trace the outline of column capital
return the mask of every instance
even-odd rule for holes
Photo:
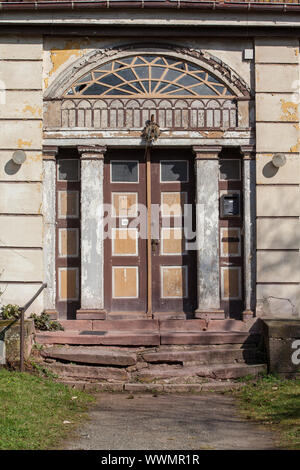
[[[55,162],[56,156],[58,153],[58,146],[54,146],[46,145],[47,146],[43,146],[42,150],[43,160],[54,160]]]
[[[198,160],[217,160],[222,149],[222,146],[214,145],[210,146],[193,146],[192,148],[195,155],[195,159]]]
[[[80,159],[83,160],[103,160],[105,154],[107,150],[107,146],[78,146],[78,151],[80,155]]]
[[[243,160],[250,160],[255,159],[255,146],[253,145],[244,145],[240,146],[240,147],[242,154]]]

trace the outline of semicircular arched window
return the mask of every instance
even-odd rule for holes
[[[197,65],[171,57],[146,55],[132,56],[114,60],[94,69],[82,77],[65,93],[65,97],[77,98],[82,97],[100,97],[129,98],[134,97],[157,98],[170,97],[179,98],[211,97],[222,98],[234,97],[233,93],[215,77]]]

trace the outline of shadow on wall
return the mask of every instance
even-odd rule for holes
[[[4,169],[6,174],[9,175],[15,175],[20,169],[22,165],[16,164],[11,158],[5,165]]]

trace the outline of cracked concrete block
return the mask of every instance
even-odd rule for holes
[[[12,157],[14,150],[0,150],[0,181],[42,181],[42,153],[38,151],[25,150],[26,156],[26,161],[22,165],[18,165],[13,162]]]
[[[3,62],[1,64],[1,81],[3,82],[6,89],[15,90],[19,89],[22,90],[26,89],[29,90],[42,90],[42,61],[28,61],[19,60],[21,61]]]
[[[4,119],[1,123],[1,147],[5,149],[9,149],[38,150],[42,148],[42,121],[38,120],[37,121],[11,120],[5,121]]]
[[[0,215],[0,234],[1,246],[20,247],[42,247],[43,241],[43,221],[42,217],[30,216],[8,216]]]
[[[300,264],[300,256],[299,252],[281,251],[257,251],[257,282],[267,282],[265,283],[279,282],[283,281],[287,283],[292,282],[300,282],[300,272],[299,268]]]
[[[43,99],[41,91],[32,91],[17,90],[13,91],[7,91],[5,99],[5,106],[0,106],[0,118],[19,119],[42,119],[42,107]]]
[[[289,152],[294,153],[298,152],[300,147],[299,126],[297,123],[263,123],[257,122],[256,127],[256,132],[257,136],[256,145],[257,152],[263,153],[272,152]]]
[[[269,153],[265,154],[257,154],[256,163],[256,183],[259,184],[300,184],[300,158],[298,154],[293,155],[289,154],[285,154],[286,160],[286,164],[282,167],[280,169],[275,167],[272,163],[273,153]]]
[[[0,59],[20,59],[24,60],[26,59],[37,60],[42,58],[43,48],[43,36],[36,36],[8,35],[0,35]]]
[[[43,261],[42,250],[32,249],[10,249],[2,248],[0,251],[1,281],[2,282],[14,282],[18,281],[22,282],[35,282],[42,281],[43,277]]]
[[[288,63],[298,63],[299,47],[299,40],[292,38],[281,38],[268,37],[264,38],[255,38],[255,63],[279,63],[283,64]]]
[[[42,192],[41,183],[18,183],[14,184],[2,182],[0,185],[0,191],[1,195],[0,202],[0,213],[7,214],[42,214]]]
[[[299,122],[298,103],[296,99],[299,96],[291,93],[280,94],[272,93],[273,94],[266,93],[256,94],[256,121],[285,122]]]
[[[257,220],[257,249],[300,249],[300,223],[299,219],[281,218],[283,219],[273,218],[263,218]]]
[[[36,284],[24,283],[20,284],[12,283],[6,284],[2,282],[0,285],[0,291],[3,292],[1,299],[1,305],[12,304],[16,304],[20,306],[24,306],[33,296],[37,292],[41,285],[42,284]],[[27,318],[33,313],[40,314],[44,309],[44,303],[43,301],[44,297],[41,293],[33,303],[28,309],[25,314]]]
[[[256,190],[257,202],[257,216],[274,216],[278,217],[280,216],[284,217],[291,216],[300,216],[300,206],[299,202],[300,198],[299,186],[257,186]]]
[[[289,93],[297,90],[299,77],[298,72],[298,63],[293,65],[281,64],[272,65],[274,64],[256,64],[255,70],[256,80],[256,92],[284,92]]]
[[[274,316],[275,309],[272,310],[268,307],[266,311],[266,299],[274,298],[287,300],[288,302],[283,303],[279,306],[285,309],[280,312],[276,308],[276,317],[278,314],[279,317],[283,315],[289,317],[290,315],[292,305],[292,311],[296,311],[296,316],[300,317],[300,290],[299,285],[293,284],[257,284],[257,307],[256,312],[257,316],[265,316],[265,311]]]

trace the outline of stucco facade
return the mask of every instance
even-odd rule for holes
[[[84,12],[64,10],[27,12],[23,9],[1,12],[0,23],[4,28],[0,38],[0,110],[1,128],[0,151],[0,288],[3,292],[1,303],[24,304],[45,280],[48,284],[45,294],[36,300],[28,312],[56,311],[56,285],[58,281],[55,265],[56,227],[55,209],[56,159],[60,148],[78,148],[81,164],[81,250],[80,307],[82,311],[104,310],[103,297],[104,284],[102,225],[95,215],[102,203],[103,169],[102,153],[109,149],[143,148],[146,144],[140,139],[143,126],[112,129],[86,125],[66,125],[62,122],[61,103],[63,94],[76,79],[96,66],[111,60],[143,53],[163,54],[187,61],[214,73],[237,92],[237,124],[234,129],[214,128],[175,129],[170,126],[161,126],[161,136],[152,146],[162,149],[191,149],[191,156],[196,159],[196,200],[203,205],[211,193],[213,202],[207,214],[197,216],[197,223],[211,226],[198,247],[197,270],[198,310],[220,309],[217,299],[220,287],[219,245],[218,156],[222,149],[233,148],[240,153],[243,171],[243,213],[244,259],[243,294],[244,310],[257,316],[300,317],[300,297],[299,228],[300,202],[299,53],[300,28],[299,13],[287,13],[290,24],[296,25],[293,34],[284,21],[287,17],[276,11],[250,13],[223,11],[145,9],[127,11],[125,6]],[[12,153],[19,148],[26,152],[26,162],[19,166],[12,161]],[[286,156],[286,164],[278,169],[272,163],[273,155],[279,152]],[[151,32],[151,28],[169,29],[167,37]],[[132,32],[133,26],[145,28],[143,38]],[[239,30],[233,38],[230,32],[239,15]],[[215,28],[215,35],[205,29],[199,34],[200,25]],[[210,269],[203,275],[205,263],[210,263]],[[204,289],[209,299],[205,305]],[[251,27],[246,36],[242,30]],[[67,27],[63,33],[63,21]]]

